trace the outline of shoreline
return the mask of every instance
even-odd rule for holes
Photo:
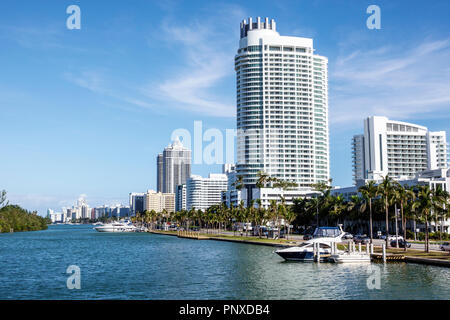
[[[210,235],[203,234],[196,236],[179,236],[176,232],[172,231],[162,231],[150,230],[149,233],[162,235],[175,236],[181,238],[189,239],[194,240],[210,240],[230,242],[251,244],[258,245],[277,247],[290,247],[298,245],[296,242],[292,243],[282,243],[264,239],[253,240],[239,239],[234,239],[233,240],[234,236],[230,236]],[[437,266],[446,267],[450,267],[450,260],[428,258],[404,255],[403,251],[398,251],[396,252],[390,252],[391,255],[403,254],[404,258],[402,261],[409,263],[423,264]],[[417,252],[417,250],[412,249],[412,250]],[[406,254],[409,252],[411,251],[407,251]],[[199,236],[201,238],[196,238]]]

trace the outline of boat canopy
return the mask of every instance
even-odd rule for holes
[[[314,238],[319,237],[336,237],[340,235],[341,234],[341,230],[337,227],[317,227],[313,235]]]

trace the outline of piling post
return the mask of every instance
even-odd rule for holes
[[[320,245],[321,244],[317,243],[317,262],[320,263]]]
[[[386,263],[386,246],[384,242],[382,245],[382,252],[383,262]]]
[[[374,245],[372,242],[370,245],[370,254],[373,254],[374,252]]]
[[[313,258],[315,261],[317,253],[316,246],[316,242],[314,242],[313,245]]]
[[[370,253],[370,252],[369,249],[370,251],[369,244],[366,244],[366,254],[369,255]],[[371,247],[372,245],[373,244],[370,245]]]
[[[361,253],[361,243],[358,243],[358,252]]]

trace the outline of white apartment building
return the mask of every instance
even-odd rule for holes
[[[157,191],[164,193],[175,193],[177,185],[185,184],[191,173],[191,150],[185,148],[177,137],[174,142],[164,149],[164,153],[157,155]]]
[[[440,188],[450,193],[450,168],[427,170],[416,173],[414,176],[403,179],[396,179],[401,185],[405,186],[428,185],[432,189]],[[331,190],[331,195],[342,195],[347,201],[350,200],[353,195],[359,195],[358,189],[365,184],[368,179],[365,180],[358,180],[356,185],[349,187],[344,187],[342,188],[338,187]],[[437,227],[434,221],[429,221],[430,231],[434,231],[441,230],[441,225],[444,232],[450,233],[450,218],[438,222]],[[371,180],[375,180],[376,184],[381,182],[383,178],[379,177]],[[418,226],[423,232],[426,227],[422,224]]]
[[[175,211],[175,194],[171,193],[166,193],[156,192],[153,190],[148,190],[144,198],[144,209],[148,211],[152,211],[153,210],[157,212],[161,212],[165,209],[169,213]]]
[[[364,120],[364,134],[354,136],[352,142],[354,182],[363,179],[378,179],[387,175],[395,179],[404,179],[413,178],[415,174],[422,171],[443,168],[447,168],[447,148],[446,135],[445,131],[433,132],[429,131],[426,127],[414,124],[399,121],[391,120],[386,117],[373,116]]]
[[[300,190],[309,190],[312,183],[328,180],[330,175],[329,164],[328,95],[328,58],[314,54],[313,39],[300,37],[282,36],[277,32],[275,21],[258,17],[255,21],[251,17],[241,23],[239,48],[235,58],[235,66],[237,85],[237,174],[243,176],[245,185],[255,185],[258,171],[263,171],[273,177],[298,183]]]
[[[209,174],[209,178],[204,178],[200,176],[196,175],[192,175],[187,181],[186,186],[186,209],[189,210],[192,208],[204,210],[208,208],[213,205],[220,204],[222,201],[222,192],[227,190],[228,178],[226,174]]]

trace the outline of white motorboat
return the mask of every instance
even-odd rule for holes
[[[362,263],[371,262],[371,259],[370,254],[357,252],[338,252],[340,253],[333,254],[328,257],[328,260],[332,262],[339,263]]]
[[[345,233],[342,230],[341,226],[338,227],[322,227],[316,228],[312,239],[305,242],[298,246],[277,250],[275,252],[284,259],[288,261],[314,261],[314,247],[316,243],[319,243],[320,261],[326,261],[328,255],[332,253],[332,247],[333,243],[337,243],[342,241],[341,239]]]
[[[126,222],[115,222],[94,227],[95,230],[99,232],[115,232],[113,233],[122,232],[136,232],[137,228],[133,225],[131,223],[124,221]]]

